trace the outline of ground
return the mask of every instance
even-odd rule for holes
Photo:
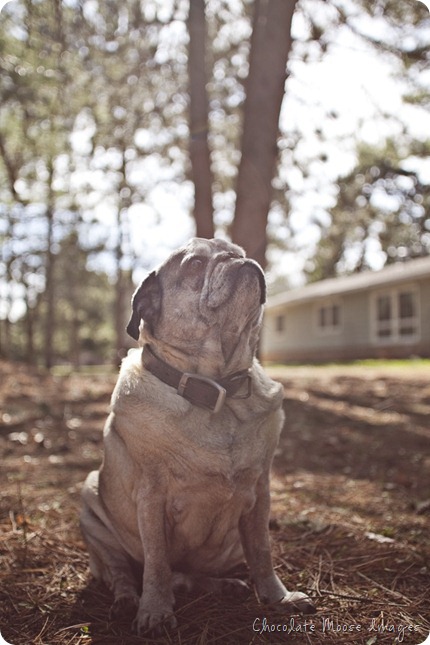
[[[430,365],[416,362],[403,366],[271,368],[272,375],[284,383],[286,422],[273,467],[271,532],[276,570],[288,587],[309,592],[319,609],[315,616],[284,616],[256,603],[253,595],[244,600],[183,595],[178,601],[178,630],[157,640],[135,638],[127,621],[109,621],[110,592],[90,578],[86,551],[78,528],[79,492],[86,473],[100,464],[102,429],[115,376],[107,371],[92,374],[52,375],[24,366],[4,362],[0,364],[0,449],[2,454],[0,524],[0,633],[11,645],[123,645],[168,643],[184,645],[274,643],[358,643],[363,645],[425,642],[430,632],[430,525]]]

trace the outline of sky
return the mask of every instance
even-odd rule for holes
[[[341,30],[329,52],[319,61],[303,63],[291,60],[293,72],[281,112],[281,123],[286,129],[297,126],[303,134],[298,152],[304,159],[314,157],[319,145],[327,158],[326,164],[314,162],[307,185],[294,168],[281,168],[289,184],[296,186],[298,196],[294,198],[291,220],[301,252],[295,254],[274,252],[271,279],[285,274],[292,286],[299,285],[303,279],[302,269],[317,240],[317,228],[309,224],[311,219],[318,211],[322,215],[335,203],[335,178],[352,170],[355,159],[355,145],[358,139],[375,144],[386,136],[395,133],[399,125],[392,121],[378,118],[377,113],[402,114],[414,136],[427,137],[430,130],[430,114],[418,116],[417,111],[401,103],[401,85],[391,77],[391,69],[387,63],[347,30]],[[149,166],[146,170],[146,176],[153,176],[154,188],[145,204],[133,206],[130,212],[131,240],[137,254],[145,256],[148,270],[162,261],[174,248],[183,243],[193,234],[193,223],[190,217],[193,193],[190,181],[179,185],[165,177],[162,182],[158,181],[157,168]],[[101,202],[94,214],[104,223],[114,216],[113,206]],[[314,139],[314,128],[321,123],[325,135],[323,143]],[[292,34],[299,36],[303,27],[300,23],[300,15],[295,15]],[[373,262],[376,269],[382,267],[383,259],[375,248]],[[234,195],[226,195],[225,212],[233,208]],[[430,181],[430,161],[420,169]],[[326,115],[331,111],[338,113],[340,118],[327,120]],[[379,27],[369,22],[369,30]],[[430,9],[430,0],[425,0],[424,4]],[[103,178],[100,173],[98,180],[102,186]],[[135,275],[137,282],[143,275]],[[81,131],[79,135],[81,144],[83,140]],[[6,3],[0,0],[0,8]],[[78,174],[75,181],[81,181]]]

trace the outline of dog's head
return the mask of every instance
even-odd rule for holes
[[[256,349],[263,304],[265,300],[265,283],[263,271],[256,262],[247,258],[240,247],[223,240],[194,238],[184,247],[175,252],[155,271],[146,278],[135,292],[132,302],[132,315],[126,331],[137,341],[141,333],[144,341],[165,343],[189,356],[197,356],[203,353],[222,354],[222,364],[230,363],[233,356],[240,353],[249,361]],[[144,322],[142,330],[139,325]]]

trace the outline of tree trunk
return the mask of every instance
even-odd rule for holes
[[[54,360],[55,315],[55,277],[54,273],[55,269],[54,238],[55,200],[53,185],[54,173],[54,165],[52,157],[47,163],[49,175],[47,182],[47,200],[46,211],[47,233],[46,263],[45,276],[46,283],[45,288],[46,309],[45,313],[44,344],[44,354],[45,366],[48,370],[53,366]]]
[[[34,322],[35,312],[33,308],[31,307],[30,300],[27,292],[25,298],[26,309],[25,318],[26,344],[26,349],[25,360],[30,364],[35,363],[35,357],[34,334]]]
[[[45,289],[46,309],[45,314],[44,337],[44,358],[45,366],[48,370],[53,366],[54,356],[54,342],[55,320],[55,288],[54,271],[55,257],[53,251],[54,214],[51,200],[49,197],[46,215],[48,229],[47,234],[46,266],[45,273],[45,278],[46,282]]]
[[[124,296],[123,271],[123,226],[121,209],[118,209],[116,226],[117,228],[117,240],[115,252],[116,268],[115,290],[114,307],[115,346],[114,364],[117,365],[122,361],[123,339],[124,334],[123,329]]]
[[[189,114],[190,142],[189,146],[192,176],[195,190],[194,211],[194,217],[196,224],[196,233],[198,237],[212,238],[214,234],[212,193],[213,178],[210,161],[210,152],[208,140],[208,108],[206,62],[206,31],[205,4],[204,0],[190,0],[188,21],[189,41],[188,69],[189,73],[189,95],[190,99]]]
[[[129,209],[131,205],[129,194],[129,185],[127,179],[126,143],[122,140],[120,143],[122,155],[121,180],[119,187],[119,195],[118,208],[116,220],[116,230],[117,238],[115,251],[116,271],[115,287],[114,308],[115,348],[114,364],[117,366],[125,355],[126,351],[127,340],[125,331],[129,309],[129,302],[131,297],[130,290],[130,281],[131,269],[127,270],[123,263],[126,256],[124,249],[129,243]]]
[[[11,338],[12,324],[9,317],[9,312],[11,308],[11,304],[8,302],[7,308],[7,312],[3,319],[0,322],[0,356],[5,359],[10,359],[12,355],[11,346]],[[9,302],[9,296],[8,299]]]
[[[13,279],[12,270],[14,259],[13,254],[9,255],[6,249],[9,245],[10,240],[14,238],[14,227],[12,214],[8,212],[7,214],[6,229],[2,238],[4,244],[0,245],[0,261],[4,266],[5,269],[2,281],[1,290],[4,290],[5,296],[0,298],[4,311],[4,317],[0,324],[0,356],[7,359],[11,356],[11,328],[10,313],[12,309],[13,302],[12,289]]]
[[[297,0],[255,0],[249,71],[247,82],[241,152],[242,153],[237,182],[237,195],[235,215],[232,227],[232,238],[234,242],[244,247],[248,255],[258,261],[264,268],[266,264],[266,255],[267,237],[266,233],[268,214],[272,198],[272,183],[277,156],[277,143],[279,116],[283,97],[286,77],[286,66],[291,45],[291,23]]]

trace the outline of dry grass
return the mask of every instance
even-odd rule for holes
[[[389,409],[392,414],[403,415],[401,419],[372,418],[372,435],[357,410],[370,410],[368,395],[382,389],[380,381],[368,381],[359,388],[355,380],[348,399],[341,392],[345,380],[325,382],[308,380],[286,384],[286,404],[290,429],[283,437],[274,468],[272,538],[276,570],[289,587],[310,592],[318,607],[316,616],[286,616],[258,605],[252,595],[243,602],[210,596],[182,596],[178,602],[178,630],[157,640],[134,637],[127,621],[109,622],[110,593],[91,579],[87,567],[87,557],[77,524],[80,485],[86,473],[100,461],[100,431],[112,384],[107,377],[52,379],[2,364],[0,447],[2,451],[0,526],[0,632],[11,645],[133,645],[138,643],[188,645],[272,643],[378,644],[421,644],[430,633],[429,566],[430,544],[427,501],[430,434],[411,433],[418,443],[406,446],[394,465],[391,458],[365,476],[362,454],[374,462],[382,459],[382,452],[372,453],[372,444],[382,420],[398,433],[402,422],[415,431],[427,425],[412,417],[411,407],[418,415],[430,401],[426,380],[392,383],[404,393]],[[347,458],[341,466],[339,448],[350,455],[353,439],[357,471]],[[361,427],[361,440],[363,453],[358,452],[356,430]],[[422,456],[409,464],[409,449]],[[26,437],[10,439],[12,432],[28,433]],[[383,477],[391,463],[392,472]]]

